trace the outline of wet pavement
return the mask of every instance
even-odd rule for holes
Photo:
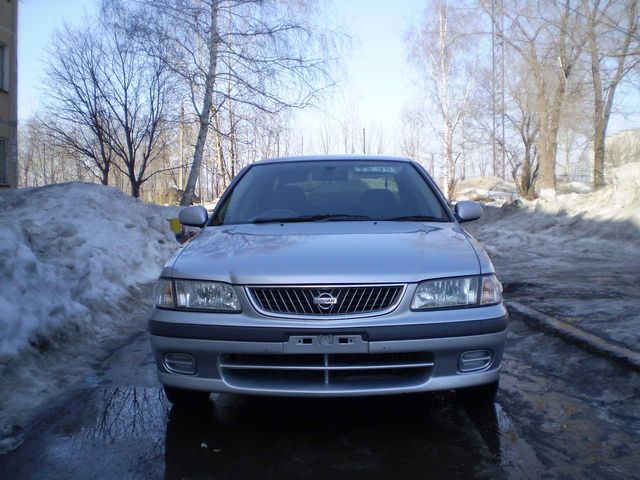
[[[185,411],[173,407],[165,400],[158,385],[145,334],[138,336],[96,368],[94,373],[41,413],[25,432],[26,442],[15,451],[0,457],[0,477],[9,479],[196,478],[392,478],[640,478],[640,375],[530,328],[516,319],[511,326],[500,389],[495,407],[466,405],[454,392],[405,396],[335,399],[274,398],[214,395],[209,409]]]
[[[558,223],[566,222],[562,215],[548,214],[507,204],[504,208],[485,207],[485,214],[479,221],[465,224],[465,228],[483,244],[490,255],[499,278],[505,285],[505,295],[529,307],[602,338],[611,343],[640,353],[640,316],[638,288],[640,281],[640,243],[635,239],[640,234],[632,223],[600,222],[583,218],[578,214],[572,221],[572,226],[558,227]],[[621,224],[626,229],[626,235],[620,235]],[[602,232],[611,232],[605,238],[601,238]]]

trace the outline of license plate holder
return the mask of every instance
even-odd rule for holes
[[[363,340],[362,335],[342,334],[312,334],[308,335],[291,335],[288,340],[283,343],[283,353],[369,353],[368,341]]]

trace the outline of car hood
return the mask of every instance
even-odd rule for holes
[[[405,222],[320,222],[306,223],[243,225],[208,227],[186,244],[165,267],[162,275],[183,278],[216,280],[237,284],[315,284],[410,283],[432,278],[480,274],[480,266],[476,252],[463,230],[457,224]]]

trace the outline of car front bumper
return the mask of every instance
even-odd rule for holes
[[[475,386],[495,382],[499,377],[508,325],[508,315],[503,305],[428,312],[406,312],[402,315],[382,316],[374,318],[333,321],[292,321],[261,318],[252,314],[213,314],[156,309],[148,323],[160,382],[166,386],[203,391],[269,395],[324,396],[374,395],[455,389]],[[195,374],[173,373],[165,362],[165,355],[171,353],[187,354],[195,361]],[[462,352],[489,352],[490,360],[482,368],[468,372],[461,372],[460,360]]]

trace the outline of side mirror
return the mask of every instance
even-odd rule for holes
[[[478,203],[471,201],[461,201],[456,204],[455,209],[455,214],[460,223],[472,221],[479,219],[483,215],[483,210],[482,206]]]
[[[203,227],[206,222],[208,218],[208,214],[206,209],[203,206],[197,205],[184,208],[180,211],[178,217],[181,224],[188,226]]]

